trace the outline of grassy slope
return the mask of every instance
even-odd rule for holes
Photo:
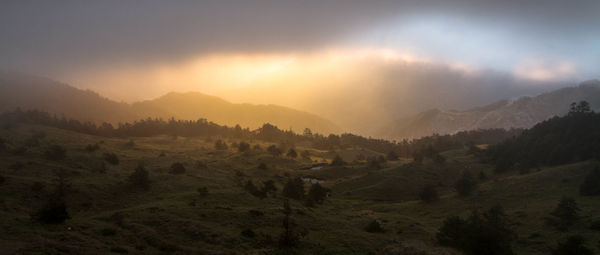
[[[6,178],[0,189],[0,244],[6,253],[37,254],[52,253],[103,254],[123,248],[131,254],[267,254],[274,253],[282,219],[280,198],[258,199],[248,194],[239,186],[244,180],[275,180],[280,190],[288,176],[311,175],[325,180],[325,186],[332,188],[333,196],[317,208],[308,208],[297,202],[291,203],[296,213],[292,216],[300,231],[307,232],[297,253],[305,254],[378,254],[405,249],[425,250],[433,254],[455,254],[447,249],[435,247],[434,236],[445,217],[452,215],[466,215],[473,208],[487,208],[496,204],[504,206],[519,236],[515,246],[516,254],[546,254],[556,241],[571,233],[583,233],[591,247],[598,249],[600,235],[587,229],[591,220],[599,219],[600,199],[578,196],[577,188],[593,163],[587,162],[550,168],[524,175],[491,175],[489,166],[480,164],[462,151],[446,151],[447,164],[440,166],[426,160],[423,165],[406,164],[408,160],[387,163],[388,167],[378,170],[365,168],[364,164],[352,164],[339,168],[326,168],[320,171],[298,170],[311,162],[274,157],[260,152],[242,154],[234,151],[214,152],[213,143],[203,138],[176,138],[170,137],[136,138],[134,147],[126,146],[128,139],[108,139],[36,126],[23,126],[9,130],[0,130],[0,136],[10,142],[8,149],[22,145],[33,131],[44,131],[47,135],[38,146],[31,147],[24,155],[17,156],[0,152],[0,174]],[[60,225],[42,225],[31,220],[31,216],[43,203],[53,188],[53,171],[60,168],[67,170],[73,188],[66,198],[71,219]],[[581,209],[582,220],[567,233],[558,232],[543,223],[562,195],[575,197]],[[480,185],[478,193],[471,198],[458,198],[452,189],[452,184],[464,169],[486,172],[489,178]],[[151,191],[130,191],[124,182],[139,162],[143,162],[150,173]],[[419,189],[426,184],[437,184],[443,199],[431,205],[416,200]],[[44,160],[41,153],[50,144],[60,144],[68,149],[67,159],[59,162]],[[104,152],[115,152],[122,162],[116,166],[109,165],[106,173],[98,172]],[[374,234],[363,231],[364,226],[373,219],[381,220],[387,232]],[[170,175],[167,170],[173,162],[183,162],[188,170],[182,175]],[[331,159],[332,153],[312,150],[313,160]],[[102,141],[101,150],[92,153],[84,152],[83,146]],[[359,149],[349,149],[339,153],[349,162]],[[30,189],[34,182],[44,182],[45,188],[38,193]],[[258,235],[254,238],[243,237],[240,233],[243,229],[251,229]],[[195,189],[208,186],[210,195],[202,198]],[[194,163],[199,160],[206,162],[208,169],[196,168]],[[255,167],[264,161],[270,168],[262,171]],[[264,216],[250,215],[249,210],[262,211]],[[17,170],[10,167],[20,161],[24,167]],[[360,151],[367,156],[376,152]]]

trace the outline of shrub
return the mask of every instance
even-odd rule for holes
[[[88,144],[85,148],[86,151],[91,153],[92,152],[93,152],[100,149],[100,147],[98,143],[94,144]]]
[[[463,173],[462,177],[455,183],[455,188],[460,196],[467,196],[471,195],[476,188],[477,187],[477,183],[474,179],[470,172],[466,171],[468,172]]]
[[[23,155],[27,152],[27,148],[23,146],[19,146],[14,148],[13,147],[12,154],[17,155]]]
[[[301,152],[301,157],[304,159],[310,159],[311,154],[310,153],[308,150],[305,150]]]
[[[304,183],[301,178],[298,177],[293,179],[289,179],[285,185],[282,191],[282,195],[286,197],[294,199],[301,200],[304,198],[305,194],[304,187]]]
[[[201,197],[203,197],[207,196],[209,192],[208,193],[208,188],[206,187],[199,187],[201,188],[197,188],[197,191]]]
[[[261,162],[258,166],[257,168],[263,170],[264,170],[268,169],[267,165],[263,162]]]
[[[390,150],[392,151],[389,151],[387,155],[386,154],[387,160],[394,161],[398,160],[399,158],[399,157],[395,151],[394,150]]]
[[[44,154],[47,159],[52,160],[63,160],[66,156],[66,149],[63,147],[59,145],[51,145],[45,152]]]
[[[435,164],[441,165],[445,164],[446,160],[446,158],[439,154],[435,154],[432,159]]]
[[[104,153],[103,156],[104,160],[109,163],[113,165],[117,165],[119,164],[119,160],[117,155],[114,153]]]
[[[581,184],[580,189],[580,194],[584,196],[591,196],[600,195],[600,167],[595,167],[585,178],[583,183]]]
[[[308,192],[306,204],[309,206],[313,206],[315,204],[322,204],[327,196],[328,192],[329,194],[329,189],[325,188],[324,188],[318,183],[314,183],[316,184],[312,184]]]
[[[439,198],[439,196],[435,187],[436,186],[430,185],[424,187],[423,188],[419,194],[420,199],[425,202],[430,202],[437,201]]]
[[[556,249],[552,250],[552,255],[590,255],[594,254],[592,250],[585,246],[585,241],[583,237],[579,235],[575,235],[567,238],[566,242],[559,242]]]
[[[37,181],[32,184],[31,189],[33,192],[38,193],[42,191],[45,187],[46,186],[42,183],[38,181]]]
[[[373,220],[363,229],[367,232],[372,233],[383,233],[384,231],[383,227],[382,227],[380,222],[377,220]]]
[[[100,230],[100,234],[103,236],[112,236],[116,235],[116,230],[112,228],[104,228]]]
[[[436,235],[436,238],[441,245],[452,247],[462,251],[468,255],[477,255],[481,254],[496,255],[511,255],[515,253],[512,251],[511,242],[516,238],[513,232],[509,227],[509,223],[505,214],[501,207],[497,206],[492,208],[483,214],[473,211],[471,216],[466,221],[456,216],[451,216],[446,219]]]
[[[125,146],[128,147],[134,147],[135,145],[135,143],[133,139],[130,139],[126,144],[125,142]]]
[[[250,229],[246,229],[241,232],[242,237],[243,236],[249,238],[254,238],[256,235],[254,231]]]
[[[566,231],[571,225],[579,219],[578,211],[580,211],[575,200],[573,198],[563,197],[559,202],[557,206],[550,214],[558,219],[556,220],[550,220],[549,223],[557,228],[562,231]]]
[[[292,148],[291,147],[286,155],[287,156],[291,158],[296,158],[297,156],[297,152]]]
[[[272,180],[268,180],[263,182],[263,186],[261,190],[264,194],[270,194],[273,196],[275,196],[277,191],[277,187],[275,186],[275,182]]]
[[[589,228],[592,230],[596,231],[600,231],[600,220],[596,220],[591,223]]]
[[[238,147],[238,151],[240,152],[244,152],[249,150],[250,148],[250,144],[247,143],[242,141],[242,142],[239,143]]]
[[[109,250],[113,253],[129,253],[129,252],[126,248],[120,247],[113,247]]]
[[[131,187],[136,188],[145,189],[143,190],[148,190],[150,186],[149,185],[150,183],[149,178],[149,174],[148,172],[143,165],[139,164],[136,168],[134,172],[128,177],[128,183],[129,183]]]
[[[227,144],[221,140],[220,139],[216,141],[214,146],[216,150],[227,150],[228,148]]]
[[[171,166],[169,173],[174,174],[183,174],[187,171],[186,170],[183,164],[178,162],[174,163]]]
[[[336,155],[333,159],[330,164],[332,166],[342,166],[346,164],[343,159],[342,159],[340,155],[336,154]]]
[[[195,167],[198,169],[207,169],[208,167],[205,162],[199,160],[197,161],[196,162]]]
[[[6,140],[5,140],[2,138],[0,138],[0,153],[4,151],[6,148],[6,142],[7,144]]]
[[[68,213],[66,210],[66,205],[64,200],[60,199],[52,198],[40,209],[38,211],[36,215],[37,220],[42,223],[47,224],[59,224],[70,218]]]
[[[267,148],[267,152],[276,157],[280,156],[282,153],[281,148],[280,150],[277,146],[273,145],[272,145]]]
[[[248,180],[244,188],[247,192],[256,197],[261,198],[261,199],[266,197],[266,193],[261,190],[258,189],[251,180]]]

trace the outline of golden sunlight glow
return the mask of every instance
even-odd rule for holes
[[[254,86],[261,89],[265,97],[272,97],[271,91],[276,87],[290,89],[297,87],[318,86],[355,81],[363,73],[364,63],[429,62],[425,58],[420,58],[408,52],[401,52],[396,50],[381,48],[340,48],[300,55],[290,54],[258,54],[252,55],[231,53],[200,56],[180,63],[170,63],[157,66],[121,67],[108,70],[96,70],[89,72],[81,72],[78,77],[73,77],[69,80],[111,97],[129,101],[154,98],[170,91],[197,91],[227,97],[228,92],[234,91]],[[131,84],[145,84],[145,88],[141,89]]]

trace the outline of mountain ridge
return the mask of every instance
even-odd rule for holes
[[[218,97],[198,92],[171,92],[154,99],[131,103],[118,102],[104,97],[94,91],[81,89],[47,78],[17,73],[0,72],[0,111],[10,111],[16,108],[45,110],[51,114],[64,115],[70,118],[98,123],[103,122],[109,122],[114,124],[133,121],[145,118],[158,118],[197,119],[204,118],[219,124],[233,126],[237,124],[245,128],[256,129],[267,122],[285,129],[289,128],[299,132],[308,127],[315,132],[327,134],[332,133],[339,133],[343,130],[332,122],[314,114],[286,107],[275,105],[234,104]]]
[[[523,96],[513,100],[505,99],[486,105],[462,111],[452,110],[441,110],[436,108],[425,111],[412,116],[394,121],[380,128],[379,135],[386,138],[398,139],[415,138],[435,134],[451,134],[461,131],[492,128],[528,128],[544,120],[567,113],[570,103],[585,100],[589,102],[594,109],[600,109],[600,81],[596,79],[582,82],[576,87],[566,87],[532,96]]]

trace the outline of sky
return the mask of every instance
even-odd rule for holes
[[[441,107],[468,107],[504,96],[513,96],[527,92],[539,92],[552,87],[600,77],[600,1],[513,0],[377,1],[259,1],[195,1],[187,0],[165,1],[54,1],[0,0],[0,69],[46,76],[82,88],[91,89],[111,98],[128,102],[154,98],[171,91],[198,91],[223,97],[234,102],[276,103],[313,111],[319,107],[307,103],[307,97],[323,91],[331,93],[336,90],[355,91],[360,94],[409,94],[421,85],[419,78],[407,78],[415,73],[433,71],[464,77],[454,83],[475,83],[487,89],[478,92],[482,99],[468,104],[460,103],[461,97]],[[508,87],[515,88],[513,93],[496,93]],[[414,111],[436,105],[427,104]],[[412,81],[397,85],[402,79]]]

